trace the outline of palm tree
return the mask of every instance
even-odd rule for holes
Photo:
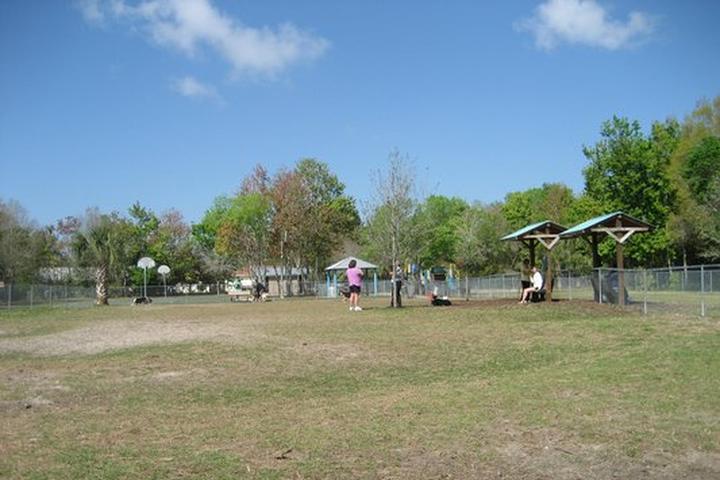
[[[82,266],[94,268],[96,289],[96,305],[108,305],[110,279],[114,272],[125,263],[125,254],[127,243],[125,221],[115,214],[100,214],[96,211],[88,211],[76,235],[73,243],[75,255]]]

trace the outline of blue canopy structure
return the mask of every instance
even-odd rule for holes
[[[598,246],[603,237],[609,236],[616,241],[616,261],[619,274],[619,293],[618,304],[625,305],[624,275],[622,271],[624,267],[623,245],[634,233],[648,232],[654,228],[648,223],[628,215],[621,211],[617,211],[587,220],[566,230],[559,235],[561,239],[584,238],[591,244],[593,259],[593,268],[601,267]],[[596,300],[600,299],[597,286],[594,285]]]
[[[633,233],[642,232],[646,232],[652,230],[652,225],[626,214],[621,211],[617,211],[612,213],[596,217],[581,223],[570,228],[561,233],[561,238],[575,238],[594,233],[605,234],[610,236],[620,243],[624,243]]]
[[[599,242],[606,236],[610,236],[620,245],[624,244],[632,234],[640,232],[647,232],[653,229],[652,225],[628,215],[621,211],[611,213],[595,217],[572,227],[566,230],[560,234],[562,239],[567,239],[583,237],[592,245],[593,259],[593,268],[598,268],[601,266],[598,251]]]
[[[530,264],[535,266],[535,248],[539,242],[548,250],[548,261],[546,262],[545,283],[547,286],[548,300],[552,300],[552,263],[550,257],[552,249],[556,246],[560,238],[561,233],[565,231],[565,227],[549,220],[541,221],[524,227],[512,233],[502,237],[502,241],[514,240],[519,241],[528,247]]]
[[[373,286],[374,294],[377,294],[378,285],[377,282],[377,265],[355,257],[347,257],[325,268],[328,296],[336,296],[338,292],[338,287],[337,272],[344,272],[348,267],[350,261],[354,259],[356,260],[357,267],[363,270],[373,270]],[[332,284],[334,288],[331,291],[331,282],[330,273],[332,273]]]
[[[552,250],[560,239],[560,234],[566,230],[565,227],[549,220],[548,220],[526,226],[512,233],[502,237],[502,241],[511,240],[517,240],[522,242],[533,241],[543,244],[548,250]]]

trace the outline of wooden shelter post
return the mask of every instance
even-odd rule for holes
[[[618,305],[625,305],[626,301],[625,296],[624,266],[623,244],[617,241],[616,246],[616,257],[618,281]]]
[[[624,306],[626,302],[625,296],[624,261],[623,241],[616,240],[616,257],[618,281],[618,304]],[[616,228],[622,228],[622,223],[620,219],[616,219]]]
[[[593,232],[591,235],[591,240],[592,258],[593,268],[595,269],[601,267],[601,262],[599,254],[599,238],[597,233]]]
[[[547,257],[547,262],[545,280],[545,286],[547,301],[552,301],[553,287],[553,278],[552,255],[552,249],[548,249],[546,253]],[[549,230],[547,232],[549,235]]]
[[[592,254],[593,274],[596,278],[596,283],[593,288],[594,292],[594,298],[596,302],[600,302],[600,284],[602,280],[601,273],[599,269],[601,266],[601,261],[599,253],[599,245],[600,241],[598,233],[592,231],[590,241]]]

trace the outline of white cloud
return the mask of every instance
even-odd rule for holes
[[[99,24],[103,23],[105,16],[100,4],[100,0],[75,0],[74,3],[75,8],[79,10],[86,21],[91,24]]]
[[[95,6],[101,15],[112,15],[115,19],[130,22],[132,27],[144,32],[157,44],[178,50],[189,56],[205,49],[215,52],[231,66],[234,74],[268,75],[272,76],[301,61],[315,59],[324,54],[330,45],[327,40],[299,29],[291,24],[283,24],[274,29],[269,27],[255,28],[246,26],[221,12],[208,0],[147,0],[131,3],[126,0],[108,0],[102,3],[98,0],[82,0],[91,15]],[[88,18],[83,7],[83,14]]]
[[[534,35],[536,44],[539,48],[550,50],[563,43],[587,45],[614,50],[632,45],[646,37],[654,30],[653,20],[648,14],[640,12],[631,12],[625,22],[612,19],[606,10],[594,0],[548,0],[536,8],[534,16],[519,22],[515,26],[517,30],[530,32]]]
[[[214,87],[204,84],[191,76],[186,76],[178,79],[174,79],[171,83],[172,89],[183,96],[194,98],[209,98],[217,101],[221,101],[221,99]]]

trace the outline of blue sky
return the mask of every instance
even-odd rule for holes
[[[583,146],[597,142],[601,123],[615,114],[639,120],[643,125],[672,116],[682,119],[700,99],[720,95],[720,2],[659,0],[410,1],[180,0],[113,0],[45,1],[5,0],[0,3],[0,199],[19,201],[39,223],[47,224],[91,206],[124,212],[136,200],[160,213],[174,207],[196,222],[218,194],[232,194],[257,162],[274,172],[307,156],[325,160],[360,202],[372,196],[372,174],[385,165],[389,152],[395,148],[413,160],[421,192],[459,196],[469,201],[489,202],[545,182],[563,182],[579,192],[582,188]]]

